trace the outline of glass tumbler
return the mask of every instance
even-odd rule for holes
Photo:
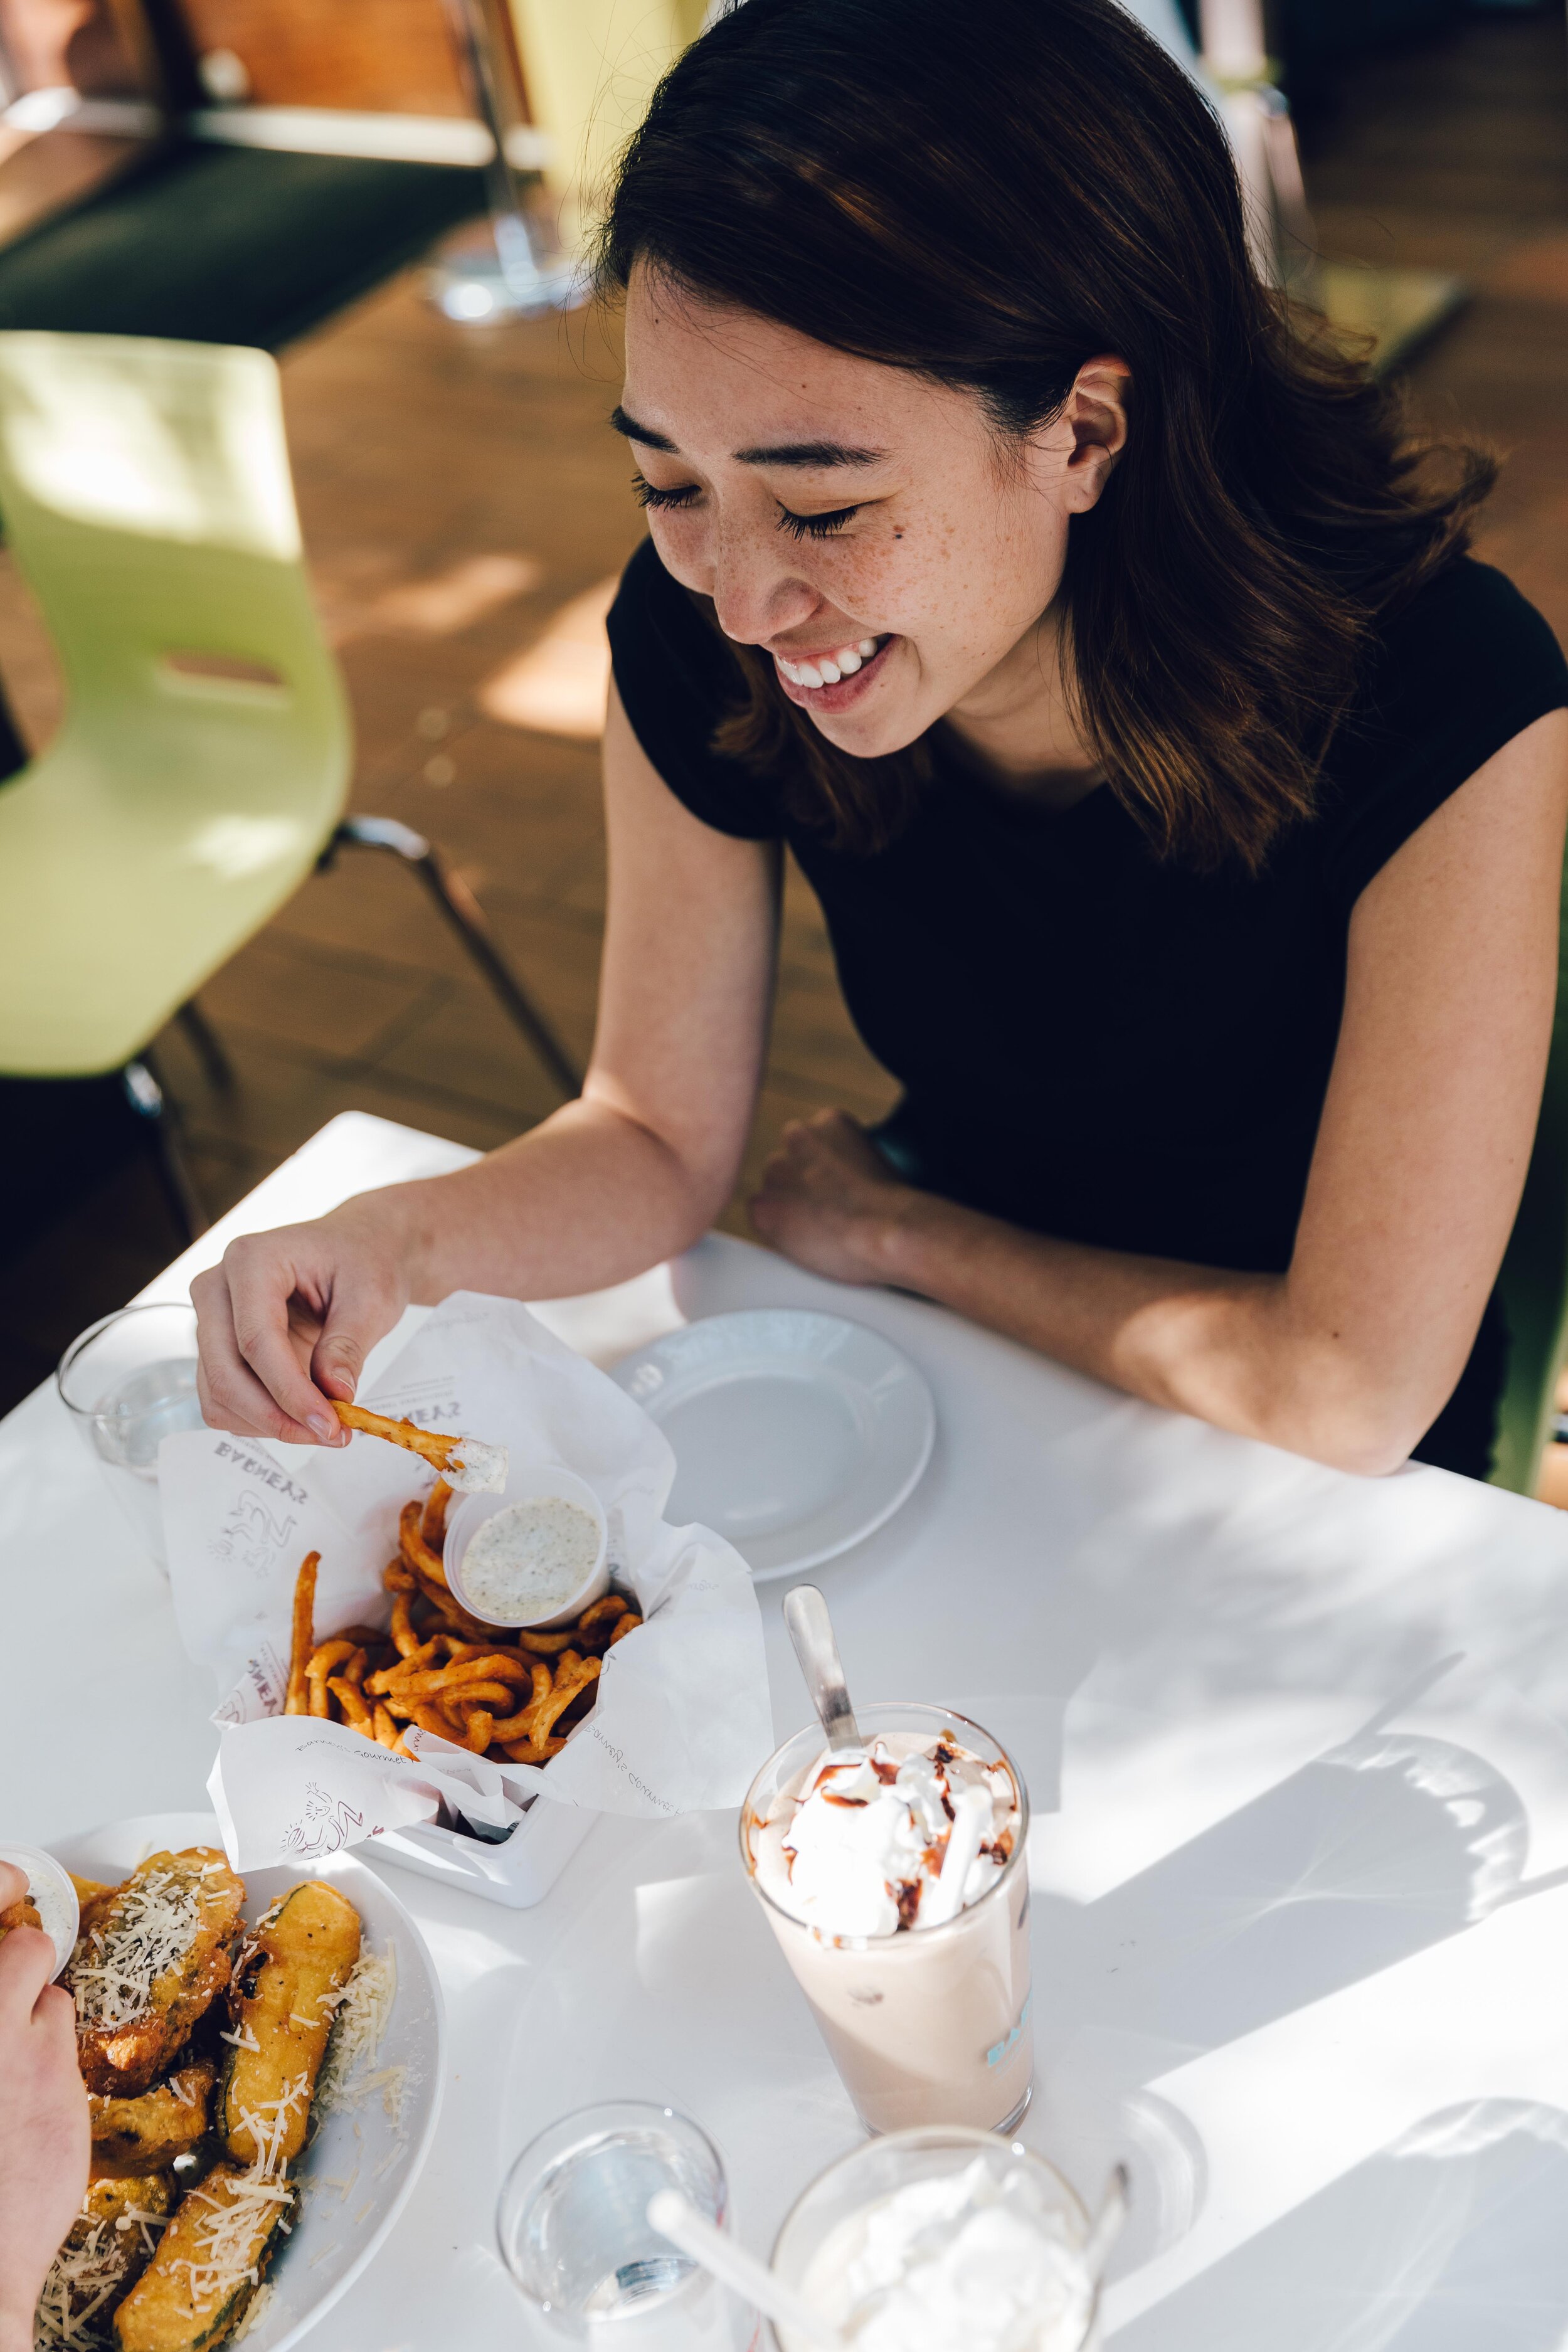
[[[204,1426],[196,1392],[197,1357],[195,1312],[187,1303],[133,1306],[102,1318],[78,1337],[63,1355],[56,1375],[58,1393],[83,1441],[103,1466],[109,1486],[155,1563],[166,1567],[157,1480],[158,1450],[163,1436]]]
[[[902,2190],[964,2172],[978,2160],[999,2180],[1023,2168],[1038,2205],[1069,2250],[1082,2249],[1091,2226],[1083,2205],[1067,2180],[1045,2159],[998,2135],[959,2126],[933,2126],[889,2134],[858,2147],[829,2168],[804,2191],[784,2221],[773,2251],[771,2266],[780,2280],[817,2307],[832,2314],[846,2263],[862,2245],[868,2212]],[[1053,2326],[1042,2313],[1040,2327],[1027,2337],[1032,2352],[1093,2352],[1100,2342],[1098,2284],[1089,2285],[1074,2309],[1060,2312]],[[773,2333],[781,2352],[816,2352],[816,2347],[793,2330],[775,2325]],[[872,2315],[861,2305],[861,2321]]]
[[[816,1723],[785,1743],[759,1771],[741,1811],[742,1860],[858,2115],[872,2132],[892,2132],[934,2123],[1005,2132],[1016,2126],[1031,2095],[1033,2063],[1027,1863],[1028,1800],[1022,1775],[1000,1745],[976,1724],[950,1710],[914,1702],[858,1706],[857,1720],[867,1742],[884,1735],[914,1734],[926,1746],[944,1736],[990,1767],[1004,1766],[1014,1784],[1021,1820],[1013,1850],[992,1887],[946,1924],[877,1937],[828,1937],[794,1916],[765,1891],[758,1866],[761,1834],[796,1794],[826,1745]]]
[[[716,2227],[728,2224],[728,2191],[719,2154],[700,2127],[670,2108],[639,2101],[589,2105],[550,2126],[521,2151],[504,2183],[496,2221],[502,2259],[544,2336],[552,2340],[624,2352],[749,2352],[760,2338],[756,2313],[648,2225],[646,2208],[656,2192],[673,2188]]]

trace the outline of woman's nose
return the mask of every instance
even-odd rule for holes
[[[808,618],[820,600],[807,583],[790,572],[774,550],[748,534],[743,540],[726,536],[715,549],[712,595],[718,624],[728,636],[743,643],[763,644]]]

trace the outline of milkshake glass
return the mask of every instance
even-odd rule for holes
[[[866,2245],[868,2219],[929,2193],[930,2186],[984,2169],[999,2189],[1011,2178],[1019,2183],[1043,2236],[1049,2235],[1055,2258],[1047,2270],[1046,2296],[999,2316],[969,2305],[953,2342],[983,2349],[993,2341],[1028,2345],[1028,2352],[1093,2352],[1100,2340],[1098,2284],[1076,2261],[1089,2236],[1089,2217],[1069,2184],[1044,2159],[998,2136],[962,2127],[938,2126],[894,2133],[861,2146],[824,2172],[799,2198],[780,2229],[771,2265],[781,2281],[830,2318],[839,2318],[848,2267]],[[897,2317],[873,2295],[858,2300],[857,2343],[866,2332],[878,2346],[904,2337]],[[815,2352],[815,2347],[796,2332],[775,2323],[773,2335],[781,2352]],[[930,2324],[929,2277],[910,2282]],[[957,2274],[966,2284],[975,2276],[973,2251],[966,2260],[959,2251]],[[980,2275],[994,2285],[1001,2264],[981,2259]],[[1018,2325],[1037,2314],[1033,2333],[1024,2335]],[[922,2251],[929,2252],[929,2228],[922,2235]]]
[[[1033,2063],[1026,1844],[1029,1803],[1021,1774],[1001,1746],[976,1725],[950,1710],[916,1703],[882,1703],[856,1709],[864,1740],[909,1734],[931,1746],[943,1739],[1011,1777],[1020,1816],[1011,1854],[981,1897],[945,1923],[879,1936],[831,1937],[793,1916],[759,1877],[759,1835],[799,1791],[825,1752],[825,1734],[816,1723],[786,1742],[758,1772],[741,1811],[742,1859],[859,2116],[872,2132],[949,2123],[1005,2133],[1021,2118],[1030,2096]]]

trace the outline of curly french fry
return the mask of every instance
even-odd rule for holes
[[[636,1612],[629,1612],[619,1620],[610,1636],[608,1647],[612,1648],[625,1637],[642,1624],[645,1621]]]
[[[303,1560],[297,1576],[292,1609],[290,1664],[284,1712],[292,1716],[309,1713],[309,1691],[306,1678],[308,1664],[315,1645],[313,1635],[314,1601],[320,1554],[312,1550]]]
[[[580,1635],[604,1620],[621,1616],[629,1611],[630,1604],[620,1595],[610,1592],[590,1604],[580,1616],[574,1630]]]
[[[396,1688],[409,1676],[432,1666],[437,1655],[437,1643],[433,1639],[405,1656],[400,1656],[390,1664],[367,1676],[364,1686],[369,1696],[381,1697]]]
[[[433,1552],[439,1553],[444,1542],[447,1514],[454,1490],[444,1477],[437,1476],[425,1502],[421,1526],[422,1539]]]
[[[342,1707],[344,1723],[373,1739],[376,1737],[374,1717],[359,1688],[343,1676],[331,1676],[326,1687]]]
[[[496,1628],[470,1616],[445,1588],[420,1577],[417,1580],[419,1590],[444,1626],[457,1633],[467,1641],[481,1642],[487,1639],[494,1640]]]
[[[441,1558],[426,1542],[422,1531],[422,1510],[419,1502],[414,1501],[405,1506],[400,1515],[399,1532],[400,1551],[405,1563],[420,1579],[446,1591],[447,1583]]]
[[[524,1627],[516,1629],[515,1637],[519,1643],[531,1652],[543,1656],[559,1656],[571,1648],[577,1636],[571,1628],[558,1633],[543,1633]]]
[[[307,1664],[308,1711],[312,1717],[324,1717],[331,1712],[325,1685],[329,1675],[353,1656],[357,1645],[344,1637],[338,1637],[316,1647]]]
[[[494,1736],[500,1744],[528,1739],[531,1733],[536,1711],[548,1696],[553,1685],[553,1678],[550,1668],[541,1661],[532,1667],[532,1691],[529,1703],[515,1714],[498,1722],[494,1727]]]
[[[406,1656],[421,1646],[421,1637],[412,1625],[410,1599],[406,1592],[399,1591],[395,1597],[389,1631],[394,1644],[400,1655]]]

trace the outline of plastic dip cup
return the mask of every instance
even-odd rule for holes
[[[756,1839],[764,1823],[796,1792],[826,1750],[825,1734],[816,1722],[785,1743],[758,1772],[741,1811],[741,1858],[858,2112],[872,2132],[894,2132],[922,2125],[952,2124],[1004,2132],[1015,2127],[1029,2102],[1033,2068],[1026,1849],[1029,1802],[1021,1773],[999,1744],[974,1723],[950,1710],[913,1702],[857,1706],[857,1719],[868,1742],[879,1735],[912,1732],[931,1744],[943,1736],[989,1766],[1005,1765],[1016,1790],[1021,1820],[1012,1853],[991,1888],[947,1924],[879,1937],[829,1938],[789,1914],[765,1892],[758,1876]]]
[[[1081,2248],[1089,2234],[1089,2221],[1081,2201],[1062,2176],[1042,2158],[999,2136],[961,2127],[932,2126],[891,2134],[865,2144],[829,2168],[801,2195],[784,2220],[773,2250],[771,2266],[783,2282],[821,2306],[825,2274],[839,2268],[830,2241],[842,2231],[841,2246],[858,2236],[852,2224],[866,2209],[916,2183],[964,2172],[980,2158],[998,2179],[1025,2167],[1046,2210],[1059,2217],[1068,2244]],[[1089,2352],[1100,2342],[1098,2290],[1084,2326],[1060,2328],[1047,2338],[1040,2352]],[[815,2347],[795,2331],[775,2326],[773,2334],[782,2352],[816,2352]]]
[[[511,1468],[501,1494],[479,1493],[460,1496],[448,1510],[444,1563],[452,1590],[464,1607],[485,1622],[508,1626],[524,1625],[542,1630],[569,1623],[610,1588],[610,1569],[607,1554],[607,1518],[601,1500],[587,1482],[562,1466],[537,1465]],[[464,1555],[483,1526],[503,1510],[521,1502],[557,1500],[574,1506],[595,1522],[598,1538],[595,1561],[565,1601],[552,1610],[525,1612],[521,1615],[500,1616],[491,1608],[479,1606],[463,1579]]]
[[[551,2126],[523,2148],[503,2186],[497,2220],[500,2255],[546,2339],[624,2352],[748,2352],[760,2337],[756,2313],[647,2224],[647,2206],[657,2191],[673,2187],[706,2219],[722,2228],[728,2221],[728,2190],[719,2153],[698,2126],[669,2108],[636,2101],[586,2106]]]

